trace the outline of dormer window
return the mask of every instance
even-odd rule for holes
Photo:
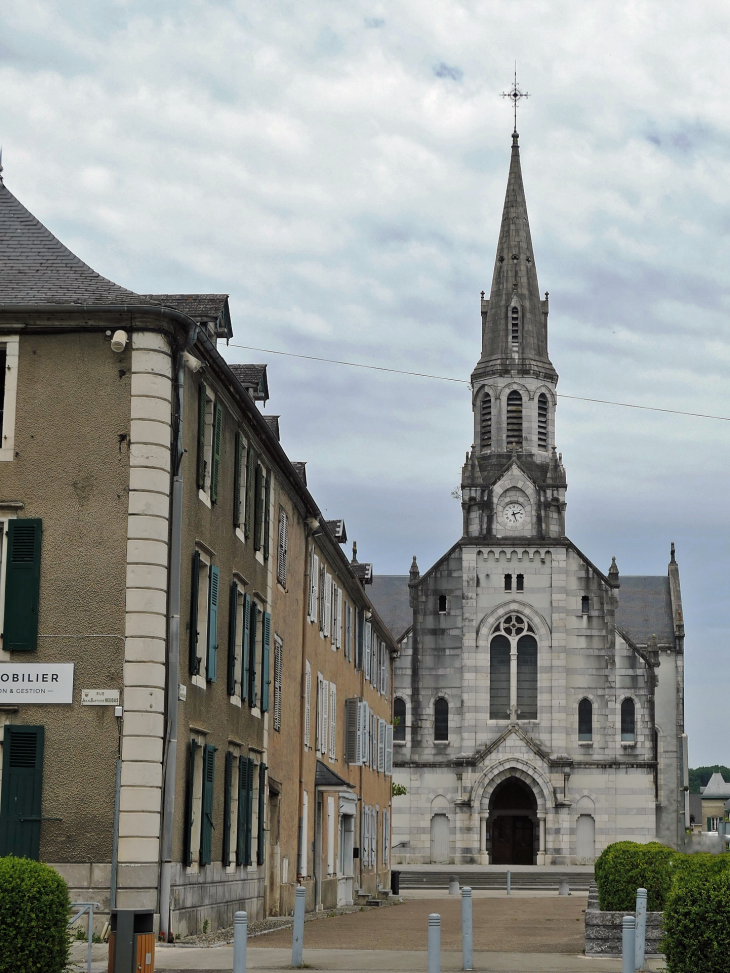
[[[511,342],[514,351],[516,349],[519,343],[519,308],[516,306],[511,306]]]

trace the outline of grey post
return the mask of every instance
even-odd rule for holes
[[[638,888],[636,898],[636,919],[635,942],[635,970],[643,970],[645,961],[646,929],[647,897],[647,890],[643,888]]]
[[[428,973],[440,973],[441,930],[440,926],[441,918],[439,914],[430,914],[428,918]]]
[[[302,886],[297,886],[295,892],[294,922],[293,927],[292,967],[302,967],[303,963],[303,939],[306,889]]]
[[[511,873],[508,869],[507,874],[507,895],[510,895],[511,891]]]
[[[233,960],[233,973],[246,973],[247,925],[247,913],[244,911],[237,911],[234,916],[234,937]]]
[[[449,895],[459,895],[459,876],[452,875],[449,879]]]
[[[462,940],[463,970],[468,971],[473,970],[473,936],[472,913],[472,890],[468,886],[461,889],[462,901]]]
[[[569,895],[569,884],[567,880],[561,880],[559,884],[559,895],[564,896]]]
[[[622,931],[622,973],[635,973],[635,918],[632,914],[623,916]]]

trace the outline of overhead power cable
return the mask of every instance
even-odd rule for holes
[[[230,343],[229,347],[255,351],[263,353],[355,367],[364,369],[444,381],[471,386],[471,381],[450,377],[354,362],[301,354],[238,344]],[[708,414],[704,414],[665,408],[572,395],[564,393],[556,393],[558,397],[579,401],[650,411],[700,418],[704,418],[730,422],[730,417]]]

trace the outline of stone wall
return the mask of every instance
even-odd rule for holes
[[[596,955],[622,955],[622,927],[623,917],[632,913],[601,911],[599,907],[597,887],[593,884],[590,889],[585,916],[585,952],[587,956]],[[645,955],[655,955],[660,953],[660,943],[663,932],[663,912],[647,912]]]

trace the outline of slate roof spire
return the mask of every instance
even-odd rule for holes
[[[519,136],[516,130],[512,136],[511,158],[505,199],[489,300],[481,302],[484,321],[482,354],[478,370],[482,371],[486,364],[489,373],[515,369],[535,373],[557,380],[557,376],[548,355],[547,340],[548,300],[540,297],[520,161]],[[513,330],[513,310],[517,307],[518,330]]]

